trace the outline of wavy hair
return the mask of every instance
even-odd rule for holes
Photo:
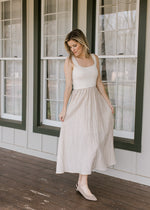
[[[89,57],[90,53],[89,46],[87,39],[83,32],[79,29],[75,29],[73,30],[69,33],[66,36],[64,44],[67,51],[69,54],[70,59],[73,54],[71,50],[70,49],[69,44],[68,46],[68,41],[72,40],[77,42],[81,44],[84,48],[85,52],[85,56],[88,57]]]

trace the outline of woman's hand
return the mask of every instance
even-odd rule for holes
[[[113,115],[114,113],[114,108],[111,104],[110,107],[112,111]]]
[[[66,112],[66,110],[61,110],[63,111],[59,114],[59,118],[61,122],[62,121],[63,122],[65,118]]]

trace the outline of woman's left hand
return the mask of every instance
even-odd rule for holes
[[[111,105],[112,114],[114,114],[114,107]]]

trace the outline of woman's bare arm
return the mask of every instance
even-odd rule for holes
[[[96,58],[97,64],[98,75],[96,85],[97,88],[104,98],[110,107],[111,109],[112,107],[111,103],[106,92],[103,84],[101,78],[99,69],[100,69],[98,56],[96,55],[95,54]]]
[[[65,110],[66,112],[68,102],[71,94],[72,88],[72,72],[73,66],[69,58],[68,57],[65,61],[64,67],[65,79],[65,86],[64,97],[63,110]]]
[[[60,114],[59,115],[59,119],[62,121],[64,121],[67,109],[67,105],[71,94],[72,88],[72,73],[73,65],[70,59],[68,57],[65,61],[64,67],[65,79],[65,86],[64,97],[63,108]]]

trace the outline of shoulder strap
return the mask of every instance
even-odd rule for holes
[[[94,54],[91,54],[92,57],[94,61],[95,66],[96,64],[96,58]]]
[[[75,66],[78,66],[78,64],[74,56],[72,54],[72,61]]]

